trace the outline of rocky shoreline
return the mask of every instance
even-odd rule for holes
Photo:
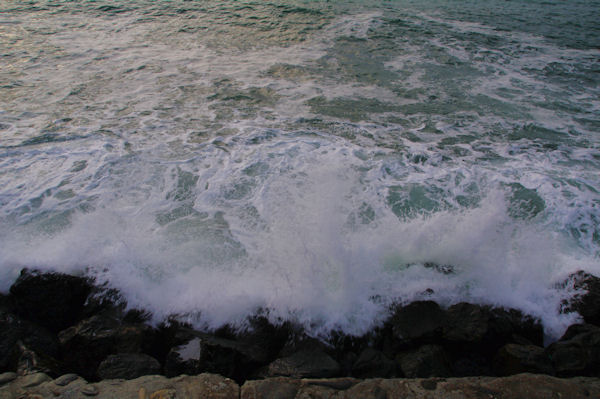
[[[79,376],[68,374],[53,380],[45,374],[37,373],[18,377],[13,373],[0,374],[0,398],[5,399],[87,398],[108,399],[120,398],[149,399],[199,398],[208,399],[298,399],[302,398],[355,399],[377,399],[392,398],[415,399],[427,398],[434,399],[460,398],[467,399],[549,399],[560,398],[579,399],[600,397],[600,378],[578,377],[566,379],[534,374],[520,374],[508,377],[483,377],[404,379],[367,379],[363,380],[350,378],[314,379],[297,379],[286,377],[278,377],[259,380],[250,380],[241,385],[230,379],[214,374],[205,373],[195,376],[183,376],[168,378],[158,375],[146,376],[130,380],[104,380],[97,383],[89,383]]]
[[[581,291],[572,301],[563,305],[563,312],[578,311],[585,323],[570,326],[561,338],[547,347],[543,347],[543,330],[538,321],[513,309],[492,308],[463,302],[444,309],[433,301],[420,301],[393,307],[385,324],[360,338],[333,331],[327,343],[306,335],[302,328],[288,321],[274,326],[264,315],[252,316],[247,331],[237,331],[226,326],[216,331],[196,331],[191,326],[173,320],[154,327],[147,323],[147,314],[142,310],[128,310],[119,293],[99,287],[88,278],[24,269],[6,296],[0,296],[0,374],[0,398],[15,398],[28,392],[45,397],[55,391],[62,397],[99,396],[110,387],[127,391],[119,397],[187,397],[153,394],[172,386],[177,393],[194,384],[232,387],[228,394],[211,393],[212,397],[268,397],[269,392],[282,392],[277,397],[355,397],[352,390],[365,388],[365,397],[398,397],[392,392],[426,392],[423,397],[446,397],[451,387],[461,386],[476,397],[482,392],[520,392],[515,380],[535,390],[539,384],[578,393],[567,397],[599,397],[598,378],[600,374],[600,278],[582,272],[574,273],[560,285]],[[80,390],[89,385],[98,388],[87,393]],[[65,387],[80,387],[72,392]]]

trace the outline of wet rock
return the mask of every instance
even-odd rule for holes
[[[552,344],[546,349],[546,353],[550,358],[557,375],[565,377],[576,376],[600,376],[600,327],[593,325],[588,324],[584,325],[571,325],[560,340]]]
[[[43,328],[21,319],[17,315],[4,311],[0,311],[0,371],[5,370],[15,371],[19,355],[17,343],[20,342],[35,352],[50,357],[56,357],[58,354],[58,339],[51,333]]]
[[[507,344],[500,349],[494,358],[494,369],[496,374],[502,376],[512,375],[527,372],[549,374],[553,374],[553,368],[549,357],[545,352],[544,348],[532,345]]]
[[[20,375],[25,375],[40,372],[47,374],[53,377],[59,376],[62,372],[62,367],[56,359],[42,353],[37,353],[29,348],[20,341],[16,344],[15,355],[17,358],[17,373]]]
[[[440,377],[451,376],[451,371],[448,356],[442,347],[438,345],[424,345],[416,350],[400,353],[397,357],[401,370],[405,377],[411,378]]]
[[[243,381],[251,374],[267,363],[269,359],[266,351],[262,348],[245,343],[228,339],[216,337],[194,331],[186,342],[172,349],[167,356],[165,364],[165,375],[174,376],[182,373],[192,375],[205,372],[216,373],[233,379],[237,381]]]
[[[59,273],[44,273],[33,270],[23,269],[20,276],[10,288],[10,298],[18,315],[41,325],[55,332],[59,331],[77,322],[81,317],[85,302],[91,289],[91,285],[87,279]]]
[[[267,366],[266,375],[271,377],[276,376],[287,376],[297,378],[324,378],[337,376],[341,371],[340,365],[332,358],[324,352],[319,350],[305,350],[295,353],[287,357],[277,359]]]
[[[493,375],[490,359],[477,352],[469,352],[467,351],[456,354],[453,359],[451,367],[453,375],[457,377],[480,376],[489,376]]]
[[[288,322],[282,323],[279,325],[274,325],[265,316],[254,316],[249,319],[249,328],[241,333],[236,334],[235,339],[250,346],[262,348],[264,355],[270,359],[274,359],[288,341],[293,331],[294,327]]]
[[[407,343],[429,341],[433,341],[441,334],[445,318],[445,314],[438,304],[432,301],[417,301],[404,306],[397,307],[391,319],[392,329],[395,338],[403,343]]]
[[[81,389],[81,393],[86,396],[94,396],[98,395],[100,391],[99,390],[95,385],[88,384],[88,385],[83,386]]]
[[[483,352],[487,355],[493,355],[499,348],[508,343],[514,343],[514,341],[527,342],[542,346],[543,332],[540,322],[513,309],[491,308],[484,306],[467,303],[459,303],[448,308],[443,330],[443,339],[448,343]]]
[[[41,373],[36,373],[27,375],[22,378],[20,382],[20,385],[25,388],[28,388],[37,386],[52,379],[49,376],[45,374],[40,372]]]
[[[10,382],[17,378],[17,374],[14,372],[6,372],[1,374],[0,375],[0,386]]]
[[[80,378],[78,375],[71,373],[67,374],[65,374],[59,377],[54,380],[54,383],[59,386],[65,386],[76,380]]]
[[[460,303],[449,307],[446,313],[446,318],[443,329],[443,338],[448,341],[452,342],[471,343],[481,343],[488,332],[490,326],[489,324],[491,316],[489,310],[481,306],[468,303]]]
[[[67,369],[81,375],[88,380],[93,380],[97,379],[96,371],[100,363],[110,354],[123,353],[136,353],[147,352],[154,342],[155,332],[150,326],[142,324],[132,324],[122,323],[120,320],[102,315],[96,315],[77,324],[59,333],[59,339],[64,362]]]
[[[361,378],[372,378],[377,377],[384,378],[388,378],[396,376],[397,370],[397,363],[389,358],[382,352],[371,348],[367,348],[361,352],[357,359],[352,366],[352,375]]]
[[[103,379],[132,379],[146,375],[159,374],[161,367],[159,362],[149,355],[138,353],[124,353],[122,354],[110,355],[104,360],[100,364],[97,371],[97,375]]]
[[[573,297],[570,301],[563,304],[563,312],[578,312],[583,318],[586,323],[600,326],[600,278],[583,271],[579,271],[572,274],[560,285],[562,288],[569,287],[576,290],[582,291]]]

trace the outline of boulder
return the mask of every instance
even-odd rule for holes
[[[35,270],[23,269],[19,277],[10,288],[10,299],[17,314],[25,319],[32,321],[52,331],[57,332],[72,325],[78,321],[82,314],[85,302],[91,289],[91,284],[87,279],[60,273],[43,273]]]
[[[443,338],[448,341],[452,342],[469,343],[481,343],[489,332],[491,315],[489,309],[482,306],[468,303],[459,303],[448,308],[446,315],[446,319],[443,328]]]
[[[325,378],[338,376],[341,371],[340,365],[332,358],[324,352],[317,349],[311,350],[303,350],[295,353],[289,356],[277,359],[268,365],[265,375],[269,377],[284,376],[299,378]]]
[[[242,382],[262,366],[268,363],[269,358],[265,350],[259,347],[236,341],[217,337],[195,331],[186,342],[171,349],[166,358],[165,367],[165,375],[170,376],[175,376],[183,373],[193,375],[205,372],[216,373]]]
[[[56,357],[59,351],[58,340],[52,333],[41,327],[37,326],[30,322],[20,319],[17,315],[4,311],[0,311],[0,371],[15,371],[17,366],[18,355],[18,344],[19,342],[31,350],[44,356],[52,357]]]
[[[466,303],[458,303],[448,308],[443,329],[443,339],[448,343],[483,352],[487,355],[493,355],[499,348],[508,343],[525,342],[541,346],[543,342],[543,329],[540,322],[513,309],[493,308],[481,305]]]
[[[19,341],[16,346],[14,355],[16,359],[17,369],[17,374],[22,375],[37,373],[39,372],[44,373],[52,377],[57,377],[62,374],[63,369],[60,363],[55,359],[50,356],[45,354],[42,352],[38,353],[26,346],[23,342]]]
[[[117,319],[103,315],[97,315],[83,321],[59,333],[59,340],[64,363],[68,370],[77,373],[90,380],[97,379],[96,371],[101,361],[111,354],[149,352],[155,341],[155,332],[150,326],[143,324],[131,324],[123,323]]]
[[[441,335],[445,319],[445,313],[438,304],[432,301],[417,301],[404,306],[400,306],[395,309],[390,321],[392,326],[393,335],[400,343],[407,344],[417,342],[434,341]]]
[[[446,377],[452,374],[450,367],[449,358],[443,347],[436,345],[428,345],[422,346],[416,350],[409,351],[398,354],[397,359],[401,369],[405,377],[412,378],[439,377]]]
[[[591,376],[600,377],[600,327],[594,325],[587,324],[583,325],[571,325],[560,340],[552,344],[546,349],[546,353],[551,360],[557,375],[562,377],[581,376]]]
[[[583,271],[579,271],[570,275],[563,283],[559,285],[562,288],[568,287],[580,291],[569,300],[563,304],[563,312],[578,312],[583,318],[586,323],[600,326],[600,278]]]
[[[97,375],[102,379],[132,379],[147,375],[159,374],[161,369],[160,363],[155,359],[148,355],[140,353],[121,353],[123,354],[110,355],[104,360],[100,364],[97,371]]]
[[[505,376],[528,372],[546,374],[552,375],[554,371],[549,357],[542,347],[531,345],[507,344],[499,350],[494,358],[494,370],[497,375]]]
[[[354,363],[351,371],[353,376],[360,378],[389,378],[397,376],[397,363],[393,360],[390,359],[382,352],[372,348],[367,348],[361,352],[357,359]]]

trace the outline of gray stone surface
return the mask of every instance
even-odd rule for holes
[[[405,379],[372,379],[360,380],[348,378],[320,379],[299,379],[283,377],[246,381],[241,388],[232,380],[213,374],[167,378],[163,376],[146,376],[131,380],[107,380],[91,384],[78,377],[65,386],[56,383],[65,377],[52,381],[48,376],[41,374],[18,377],[0,387],[0,399],[34,398],[39,399],[61,398],[134,399],[166,399],[189,398],[224,399],[290,399],[313,398],[348,399],[357,398],[449,399],[488,399],[492,398],[513,399],[549,399],[554,398],[587,399],[600,397],[600,378],[584,377],[565,379],[545,375],[521,374],[508,377],[484,377]]]

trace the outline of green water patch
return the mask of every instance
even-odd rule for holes
[[[165,231],[167,239],[175,242],[179,245],[187,243],[192,244],[202,257],[202,261],[211,262],[223,262],[242,257],[246,254],[244,247],[234,238],[231,232],[222,212],[218,212],[211,216],[201,213],[176,220],[168,224]]]
[[[316,114],[320,114],[342,119],[346,119],[353,122],[368,120],[371,113],[383,113],[397,111],[400,109],[397,105],[382,102],[376,99],[368,98],[351,99],[345,98],[336,98],[329,100],[324,97],[315,97],[305,102],[310,107],[312,112]]]
[[[411,183],[411,184],[400,186],[393,186],[388,189],[387,204],[395,215],[402,219],[408,219],[418,215],[431,213],[442,209],[442,204],[440,200],[443,195],[443,190],[435,187]]]
[[[508,196],[509,204],[509,215],[514,218],[519,219],[529,219],[536,216],[545,209],[546,205],[544,200],[539,195],[535,189],[529,189],[518,183],[512,183],[507,185],[509,192]]]
[[[355,228],[361,225],[367,225],[375,220],[376,216],[374,209],[367,203],[363,202],[357,209],[349,214],[347,221],[348,226],[351,228]]]
[[[237,82],[232,81],[228,79],[225,79],[214,83],[214,93],[208,96],[207,99],[210,103],[209,108],[217,113],[217,120],[229,120],[235,118],[251,119],[256,117],[260,114],[268,118],[268,108],[273,108],[277,103],[280,97],[275,91],[267,87],[258,87],[240,88]]]
[[[333,77],[340,80],[350,80],[373,85],[378,85],[384,87],[390,87],[399,79],[399,75],[385,67],[384,63],[390,59],[390,49],[391,45],[375,38],[341,37],[337,38],[333,47],[329,50],[327,55],[317,61],[317,65],[321,67],[325,75],[329,77]]]
[[[195,193],[196,185],[198,181],[199,177],[190,172],[182,170],[178,167],[174,172],[174,178],[176,178],[176,184],[175,188],[166,195],[166,200],[183,201],[187,201],[195,199]]]
[[[279,79],[285,79],[295,81],[302,81],[310,79],[314,71],[311,71],[309,68],[301,66],[282,63],[278,63],[271,66],[264,72],[264,76],[272,77]]]
[[[569,140],[569,136],[568,134],[533,124],[528,124],[514,129],[508,136],[508,140],[515,141],[525,139],[533,141],[540,141],[546,143],[562,143]]]

